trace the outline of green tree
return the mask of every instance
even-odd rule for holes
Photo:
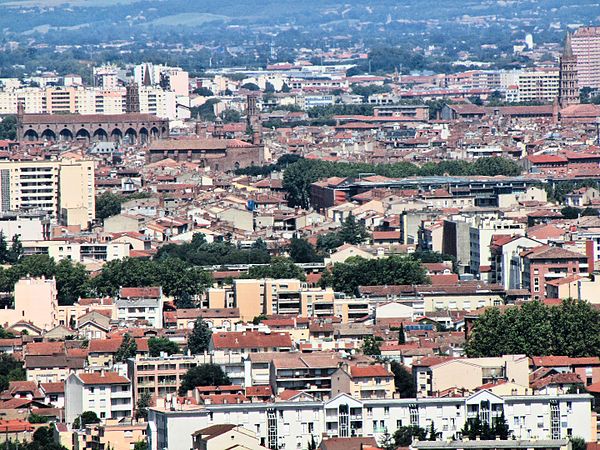
[[[428,436],[429,441],[436,441],[437,439],[437,434],[438,434],[435,428],[435,426],[433,420],[432,420],[430,425],[429,434],[429,438]]]
[[[507,440],[510,432],[508,424],[505,417],[504,412],[503,412],[500,417],[496,419],[494,424],[493,431],[493,436],[499,436],[501,440]]]
[[[403,324],[401,324],[400,327],[398,334],[398,344],[402,345],[406,343],[406,338]]]
[[[139,441],[134,444],[134,450],[148,450],[148,443],[145,441]]]
[[[336,292],[356,293],[359,286],[419,284],[425,284],[428,280],[425,269],[419,262],[409,257],[391,256],[392,257],[368,260],[360,257],[351,257],[343,263],[337,263],[332,266],[330,275],[324,276],[321,281],[322,286],[331,286]]]
[[[257,84],[249,82],[242,85],[241,86],[242,89],[244,89],[252,91],[259,91],[260,89],[260,88]]]
[[[137,345],[134,338],[128,333],[125,333],[123,336],[122,342],[119,348],[116,353],[114,358],[116,362],[126,362],[130,358],[134,358],[136,354],[137,350]]]
[[[306,277],[304,270],[290,259],[281,257],[276,257],[272,259],[270,264],[261,266],[252,266],[243,278],[254,279],[266,278],[283,279],[297,279],[304,281]]]
[[[241,119],[241,114],[239,111],[231,109],[226,109],[221,113],[221,117],[224,123],[236,123],[240,121]]]
[[[376,338],[377,337],[371,336],[365,336],[363,340],[362,350],[364,355],[376,356],[381,355],[380,344],[381,346],[381,341]]]
[[[595,356],[600,355],[600,312],[584,301],[566,300],[555,306],[548,306],[538,302],[528,302],[519,307],[508,308],[503,314],[496,308],[491,308],[481,315],[475,323],[464,349],[470,357],[484,356],[488,357],[506,354],[525,354],[529,356],[540,356],[556,354],[578,357]],[[496,337],[503,336],[502,340]]]
[[[403,365],[396,361],[392,361],[390,365],[391,370],[394,375],[394,382],[396,391],[399,393],[401,398],[414,398],[416,395],[416,388],[415,384],[414,379],[411,372]]]
[[[317,250],[322,251],[331,252],[339,247],[345,243],[342,238],[338,232],[333,232],[331,233],[327,233],[323,235],[319,235],[317,239]]]
[[[266,93],[270,94],[275,93],[275,89],[272,83],[268,82],[266,82],[265,86],[264,93]]]
[[[79,298],[87,296],[87,285],[89,278],[88,273],[84,265],[78,262],[74,262],[68,259],[62,259],[55,267],[55,274],[57,286],[59,305],[71,305],[76,302]]]
[[[4,264],[8,261],[9,255],[8,245],[5,237],[3,232],[1,230],[0,233],[0,264]]]
[[[289,253],[292,260],[297,263],[309,263],[318,261],[322,261],[322,258],[317,253],[314,247],[305,239],[293,237],[290,243]]]
[[[580,437],[575,436],[570,438],[572,449],[573,450],[586,450],[587,446],[587,445],[584,439]]]
[[[33,413],[31,413],[28,417],[28,422],[33,424],[46,423],[48,422],[48,417],[40,415]]]
[[[343,242],[355,245],[362,243],[367,239],[369,235],[365,228],[361,223],[357,222],[353,214],[350,214],[343,223],[341,228],[339,232],[340,237]]]
[[[97,415],[94,411],[84,411],[81,415],[74,420],[73,425],[73,429],[83,429],[86,425],[100,423],[100,420]]]
[[[200,96],[209,97],[213,96],[214,94],[211,90],[205,87],[201,87],[193,90],[193,93]]]
[[[0,392],[8,389],[10,381],[21,381],[26,380],[26,376],[25,371],[21,362],[15,360],[13,356],[8,354],[0,354]]]
[[[14,264],[18,262],[21,258],[23,254],[23,246],[20,240],[20,234],[16,234],[12,237],[10,249],[8,253],[7,262]]]
[[[220,386],[231,385],[231,381],[219,365],[213,364],[202,364],[191,368],[186,372],[181,381],[181,386],[179,390],[179,395],[185,395],[188,391],[193,389],[198,386]]]
[[[121,196],[108,191],[105,191],[100,195],[96,197],[96,206],[95,208],[96,218],[103,220],[107,218],[121,213],[121,204],[123,200]]]
[[[409,426],[402,426],[394,433],[394,437],[395,443],[397,447],[409,447],[412,443],[414,437],[420,440],[426,440],[427,433],[426,430],[414,425]]]
[[[167,338],[159,337],[152,337],[148,340],[149,352],[151,357],[158,357],[161,353],[165,353],[169,355],[175,354],[179,352],[179,347],[176,343],[172,341]]]
[[[387,427],[383,435],[381,436],[377,442],[378,446],[381,450],[396,450],[397,448],[394,438],[389,432],[388,432]]]
[[[581,212],[582,211],[578,208],[570,206],[567,206],[563,208],[562,207],[561,212],[562,216],[566,219],[576,219],[580,216]]]
[[[17,122],[17,118],[13,114],[8,116],[4,117],[0,123],[0,139],[11,140],[16,140]]]
[[[188,343],[187,343],[189,351],[193,354],[200,354],[208,351],[210,341],[212,336],[212,332],[207,324],[200,316],[196,321],[193,329],[188,338]]]
[[[253,324],[256,325],[260,324],[262,321],[268,319],[267,315],[263,314],[261,314],[259,315],[254,317],[252,321]]]
[[[148,392],[143,392],[139,397],[136,406],[136,417],[147,421],[148,415],[148,409],[151,403],[151,394]]]

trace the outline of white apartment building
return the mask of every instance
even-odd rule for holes
[[[558,68],[536,68],[538,69],[526,70],[500,71],[500,84],[508,102],[552,102],[557,97],[559,88],[559,72]]]
[[[105,87],[93,87],[72,86],[68,87],[22,88],[0,90],[0,114],[17,114],[17,104],[21,102],[24,106],[24,112],[28,114],[122,114],[126,112],[126,90],[125,86]],[[140,113],[156,115],[171,120],[177,119],[177,105],[189,105],[189,94],[182,95],[170,90],[165,90],[158,86],[140,86]],[[189,115],[189,111],[185,108],[185,113],[180,110],[179,115]]]
[[[63,159],[59,161],[0,161],[0,210],[4,212],[13,211],[43,211],[57,221],[60,217],[65,225],[79,225],[85,228],[95,219],[95,201],[94,162],[90,160]]]
[[[94,411],[101,420],[110,419],[120,419],[132,416],[133,407],[131,385],[130,380],[114,372],[103,372],[71,374],[65,381],[65,421],[70,424],[85,411]]]
[[[510,219],[481,219],[477,217],[472,219],[472,223],[469,229],[470,257],[470,267],[471,273],[479,273],[481,266],[491,266],[491,257],[490,244],[493,236],[502,235],[525,235],[525,225]]]
[[[194,405],[179,405],[167,403],[164,407],[150,408],[148,432],[150,450],[186,450],[192,447],[192,433],[209,426],[220,424],[240,424],[255,434],[264,447],[280,449],[305,449],[313,436],[318,443],[323,435],[330,437],[372,436],[379,439],[386,430],[391,433],[402,426],[416,425],[427,430],[433,424],[443,440],[458,437],[466,420],[478,418],[488,422],[504,414],[511,433],[516,439],[558,439],[570,436],[580,436],[587,442],[596,439],[592,432],[592,398],[589,394],[522,396],[499,397],[485,390],[468,397],[407,399],[369,400],[360,401],[342,393],[330,401],[323,402],[315,401],[302,393],[290,400],[271,403],[257,403]]]
[[[39,254],[51,256],[56,262],[65,259],[69,259],[73,261],[83,262],[92,260],[101,261],[109,261],[122,259],[130,255],[130,244],[123,242],[77,242],[66,240],[42,240],[38,241],[22,241],[24,255],[30,255]]]
[[[143,63],[134,67],[134,81],[140,86],[153,86],[162,85],[165,89],[173,92],[177,95],[187,96],[189,93],[189,73],[178,67],[172,67],[161,65],[155,65],[151,63]]]
[[[116,302],[117,308],[117,318],[122,321],[136,323],[146,323],[149,327],[156,328],[163,328],[163,310],[164,298],[162,292],[162,288],[158,287],[156,288],[122,288],[119,297]]]

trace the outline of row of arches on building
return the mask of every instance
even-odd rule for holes
[[[42,140],[55,142],[60,141],[82,140],[86,141],[115,142],[131,144],[139,143],[143,144],[160,137],[161,131],[156,126],[149,129],[142,127],[139,132],[132,128],[128,128],[124,134],[120,128],[115,128],[109,134],[105,129],[101,128],[96,129],[91,135],[87,129],[82,128],[74,134],[72,130],[65,128],[56,133],[55,130],[48,128],[39,134],[35,129],[27,129],[23,135],[25,140],[32,141]],[[167,132],[163,128],[163,133]]]

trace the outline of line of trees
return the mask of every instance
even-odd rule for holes
[[[519,175],[522,170],[517,162],[502,157],[480,158],[473,163],[461,160],[445,161],[437,163],[427,163],[421,166],[406,162],[390,164],[344,163],[338,163],[326,161],[302,159],[286,168],[284,172],[283,183],[290,206],[299,206],[307,209],[310,205],[310,185],[320,179],[331,177],[356,177],[360,174],[371,173],[393,178],[403,178],[413,176],[432,176],[437,175],[466,176],[495,176],[499,175],[514,176]]]
[[[326,271],[323,275],[320,282],[323,287],[330,286],[337,292],[345,292],[349,294],[355,294],[359,286],[378,285],[401,285],[424,284],[429,281],[425,269],[419,261],[411,257],[399,256],[391,256],[387,258],[367,259],[359,257],[352,257],[341,263],[334,264],[330,271]]]
[[[565,355],[573,357],[600,356],[600,312],[587,302],[569,299],[556,306],[548,306],[537,301],[526,303],[519,307],[511,307],[502,312],[497,308],[489,309],[477,319],[465,347],[468,357],[491,357],[509,354],[524,354],[530,356]]]

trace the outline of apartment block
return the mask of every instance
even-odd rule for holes
[[[90,160],[63,159],[59,161],[0,161],[0,208],[2,212],[15,211],[43,211],[56,220],[61,219],[64,225],[78,225],[85,229],[95,218],[94,162]]]
[[[444,440],[456,439],[467,420],[478,418],[482,421],[489,421],[504,414],[511,434],[517,439],[560,439],[569,436],[580,436],[586,441],[595,440],[595,419],[592,415],[591,406],[592,396],[585,394],[522,396],[497,396],[485,390],[467,397],[360,400],[343,393],[328,401],[280,401],[272,403],[255,403],[196,405],[183,405],[170,403],[164,407],[149,408],[149,449],[156,450],[167,448],[174,450],[186,450],[193,447],[192,434],[198,430],[214,425],[233,423],[241,425],[256,433],[261,445],[271,448],[306,448],[312,437],[318,442],[324,437],[346,437],[359,436],[380,438],[387,431],[393,431],[402,426],[416,425],[428,430],[432,424]]]
[[[72,374],[65,380],[65,421],[70,424],[85,411],[94,411],[101,420],[108,419],[120,419],[132,416],[133,408],[132,393],[130,380],[114,372],[107,372],[103,371],[98,373],[88,373]]]
[[[350,365],[346,363],[332,374],[332,394],[334,397],[341,393],[346,393],[357,399],[389,399],[393,398],[395,392],[394,375],[387,367],[381,364],[369,365]]]
[[[111,261],[117,259],[122,259],[129,256],[130,252],[130,245],[122,242],[83,242],[64,240],[46,240],[42,241],[23,241],[23,251],[24,255],[33,255],[38,254],[47,255],[58,261],[65,259],[82,262],[87,260],[106,261]]]
[[[527,251],[522,255],[523,261],[523,288],[529,290],[534,300],[544,300],[547,296],[547,288],[546,283],[576,275],[587,276],[589,271],[588,264],[588,259],[586,255],[578,253],[565,249],[556,247],[540,246]]]
[[[19,280],[14,286],[14,308],[8,308],[0,309],[0,324],[4,326],[10,326],[20,321],[26,321],[42,330],[49,330],[58,325],[58,319],[57,315],[58,307],[56,281],[53,279],[47,279],[43,278],[27,278]]]
[[[251,354],[245,360],[245,386],[269,385],[274,393],[280,394],[287,390],[306,392],[318,399],[327,399],[331,397],[333,374],[344,361],[339,354],[334,352],[328,353],[277,353],[270,352]]]
[[[176,394],[180,386],[181,379],[189,369],[201,364],[217,364],[223,369],[234,385],[243,385],[245,377],[244,368],[244,361],[242,355],[227,355],[222,352],[217,352],[212,354],[192,355],[193,356],[177,355],[154,357],[140,357],[128,360],[128,375],[133,384],[133,391],[135,401],[143,393],[147,392],[156,398],[165,398],[170,394]]]
[[[307,284],[296,279],[238,279],[233,281],[232,286],[218,289],[209,289],[205,306],[209,308],[238,308],[241,320],[250,320],[261,314],[273,315],[280,314],[308,317],[330,316],[336,313],[337,300],[331,288],[321,289],[309,288]],[[351,306],[344,307],[340,306],[338,310],[347,317],[356,317]],[[364,307],[359,307],[360,312],[364,312]],[[341,301],[340,305],[344,303],[350,303]]]
[[[573,53],[576,58],[578,84],[579,88],[585,87],[600,88],[600,27],[581,27],[572,34],[571,38],[571,42]]]
[[[418,397],[425,397],[438,395],[448,389],[457,388],[471,391],[490,382],[505,380],[524,387],[529,387],[529,359],[524,355],[507,355],[502,357],[492,358],[473,358],[449,359],[441,360],[435,357],[430,358],[426,357],[417,362],[413,362],[413,374],[415,379]]]
[[[130,322],[154,328],[163,328],[163,311],[164,297],[161,287],[152,287],[140,288],[124,287],[120,289],[119,297],[116,301],[117,312],[117,316],[120,321]]]

